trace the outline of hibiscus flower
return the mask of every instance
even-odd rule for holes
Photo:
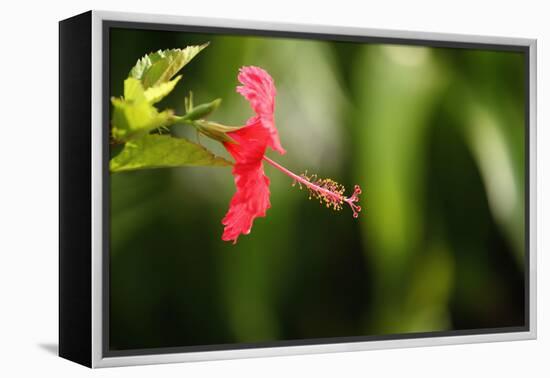
[[[231,200],[229,209],[222,221],[224,228],[222,239],[236,243],[239,236],[249,234],[255,218],[265,216],[270,204],[269,178],[264,174],[263,160],[293,179],[294,183],[309,190],[310,199],[315,198],[327,206],[339,211],[346,202],[351,208],[356,219],[361,209],[357,204],[361,190],[356,184],[353,194],[349,197],[344,196],[344,187],[330,179],[319,179],[315,176],[297,175],[265,156],[268,147],[281,154],[286,153],[280,142],[278,132],[275,126],[274,117],[276,89],[272,77],[263,69],[251,66],[240,68],[238,79],[242,85],[237,87],[237,92],[244,96],[249,102],[256,115],[250,118],[242,128],[226,133],[234,142],[223,142],[225,147],[235,160],[235,164],[232,171],[236,188],[236,192]]]

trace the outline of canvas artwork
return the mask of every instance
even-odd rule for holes
[[[183,31],[112,27],[108,36],[108,157],[106,161],[107,255],[105,328],[108,353],[113,356],[173,351],[197,351],[519,331],[526,328],[527,188],[526,55],[513,49],[438,46],[394,41],[349,41],[329,37],[194,30]]]
[[[536,40],[530,39],[287,24],[97,11],[90,11],[59,22],[59,356],[91,368],[133,365],[532,339],[536,338]]]

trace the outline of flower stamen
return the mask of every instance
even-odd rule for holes
[[[309,199],[315,198],[322,204],[324,204],[327,208],[331,208],[336,211],[340,211],[345,203],[349,205],[353,212],[353,217],[358,218],[361,208],[358,204],[361,191],[360,186],[355,184],[354,191],[350,197],[345,197],[345,187],[330,178],[319,179],[316,174],[308,175],[307,171],[301,175],[297,175],[265,156],[262,158],[268,163],[293,179],[292,186],[298,185],[301,190],[305,186],[309,192]]]

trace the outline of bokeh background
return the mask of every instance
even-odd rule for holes
[[[208,42],[212,44],[182,70],[183,78],[171,95],[158,105],[183,114],[184,97],[192,90],[196,104],[222,98],[223,104],[210,118],[228,125],[241,125],[253,114],[247,102],[235,92],[239,66],[258,65],[273,75],[277,88],[276,122],[286,155],[267,154],[297,174],[306,171],[335,179],[349,188],[358,183],[363,188],[361,217],[354,219],[349,208],[336,213],[306,199],[308,194],[292,187],[290,179],[268,165],[265,170],[271,181],[271,207],[266,217],[257,219],[250,235],[241,236],[236,246],[221,240],[221,222],[235,188],[230,168],[186,168],[149,170],[111,175],[110,290],[110,348],[117,350],[361,336],[382,336],[423,332],[465,330],[523,326],[525,322],[525,86],[525,57],[521,52],[421,47],[374,43],[367,44],[294,39],[118,29],[111,29],[110,44],[111,95],[122,95],[123,82],[135,61],[147,52]],[[230,157],[219,144],[202,137],[201,142],[221,156]],[[196,140],[196,135],[183,125],[170,132]]]

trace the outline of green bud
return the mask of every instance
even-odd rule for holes
[[[214,122],[202,120],[198,120],[193,122],[193,126],[197,128],[199,132],[212,139],[216,140],[220,142],[225,142],[236,143],[227,133],[238,130],[243,127],[227,126]]]
[[[201,119],[207,116],[217,109],[221,103],[221,99],[217,99],[209,103],[202,104],[192,108],[189,112],[182,117],[186,121],[193,121]]]

